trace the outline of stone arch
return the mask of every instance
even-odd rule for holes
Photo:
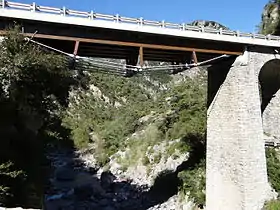
[[[263,125],[264,133],[275,136],[280,137],[280,128],[278,129],[280,121],[280,117],[279,112],[280,114],[280,59],[275,59],[268,60],[261,68],[258,76],[261,105],[261,109],[263,121]]]

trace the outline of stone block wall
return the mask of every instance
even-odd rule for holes
[[[207,153],[206,176],[206,210],[258,210],[262,209],[264,202],[267,198],[269,187],[267,177],[265,150],[263,138],[263,131],[261,111],[261,106],[258,81],[258,75],[261,68],[266,62],[274,58],[273,54],[257,52],[252,48],[247,51],[243,56],[239,56],[233,64],[228,73],[224,81],[208,109],[207,130]]]

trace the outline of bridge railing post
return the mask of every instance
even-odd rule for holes
[[[164,29],[165,25],[165,21],[163,19],[161,22],[161,27],[163,27]]]
[[[140,16],[139,21],[140,26],[143,26],[143,23],[144,21],[142,17],[141,18]]]
[[[221,27],[219,30],[219,34],[223,35],[221,34],[223,34],[223,29]]]
[[[118,24],[120,20],[120,15],[118,14],[116,14],[115,16],[115,20]]]
[[[61,14],[62,16],[66,16],[67,12],[66,6],[65,8],[64,6],[61,10]]]
[[[6,3],[6,1],[4,0],[2,0],[2,7],[4,10]]]
[[[266,34],[266,39],[269,40],[271,40],[271,35],[269,33],[267,36]]]
[[[37,8],[36,3],[34,1],[31,6],[31,10],[32,12],[36,12]]]
[[[204,34],[205,30],[204,26],[201,26],[201,32],[203,32]]]
[[[93,20],[95,17],[93,10],[92,9],[89,15],[89,19]]]
[[[185,25],[185,23],[182,23],[182,30],[185,31],[186,30]]]
[[[240,31],[236,31],[236,36],[239,37],[240,37]]]

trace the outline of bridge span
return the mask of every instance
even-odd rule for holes
[[[276,36],[245,33],[236,31],[222,30],[192,26],[185,24],[175,24],[162,21],[151,21],[140,18],[130,18],[117,15],[105,15],[91,11],[87,12],[73,10],[65,8],[56,8],[31,4],[16,3],[2,0],[0,6],[0,33],[5,36],[7,26],[13,25],[15,21],[22,26],[22,33],[32,39],[65,52],[74,56],[116,58],[125,59],[127,65],[144,67],[144,60],[165,61],[186,64],[195,64],[224,55],[233,55],[228,59],[224,59],[214,68],[208,68],[208,98],[207,131],[206,174],[206,210],[261,210],[266,200],[270,198],[270,189],[268,181],[265,152],[264,130],[262,117],[269,103],[280,88],[279,70],[280,62],[280,37]],[[268,139],[265,146],[279,146],[280,142],[273,139]],[[280,124],[280,115],[273,119]]]
[[[224,54],[229,55],[240,55],[244,51],[244,47],[254,45],[278,48],[280,47],[280,38],[276,36],[267,36],[259,34],[243,33],[238,31],[222,30],[193,26],[182,23],[178,24],[161,21],[152,21],[141,18],[135,18],[125,17],[118,15],[110,15],[102,14],[91,11],[78,11],[65,8],[57,8],[46,6],[37,5],[36,3],[28,4],[19,3],[2,0],[0,3],[0,28],[2,35],[7,26],[15,24],[14,22],[22,26],[22,32],[28,36],[32,36],[36,33],[34,38],[39,41],[68,53],[89,57],[103,57],[125,59],[129,65],[138,65],[143,66],[145,60],[158,61],[165,61],[179,63],[195,63],[207,60]]]

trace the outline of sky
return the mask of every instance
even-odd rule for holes
[[[112,0],[35,0],[37,5],[60,7],[64,7],[77,10],[90,11],[92,10],[99,13],[112,14],[120,14],[121,16],[132,17],[142,17],[149,20],[165,20],[166,22],[183,23],[188,23],[194,20],[212,20],[220,23],[228,27],[233,30],[239,30],[245,32],[256,32],[256,26],[260,23],[262,11],[268,0],[188,0]],[[10,0],[14,2],[32,3],[34,0]]]

